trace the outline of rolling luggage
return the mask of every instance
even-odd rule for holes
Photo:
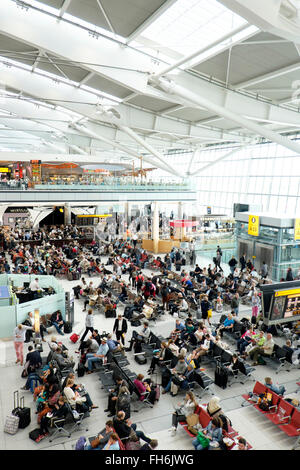
[[[84,364],[80,363],[79,362],[77,369],[77,373],[78,377],[80,377],[84,376],[85,372],[85,368]]]
[[[143,365],[147,363],[147,359],[145,355],[146,354],[138,354],[140,355],[135,355],[134,358],[137,363],[141,365]]]
[[[18,430],[19,426],[19,417],[12,414],[11,414],[9,415],[8,415],[5,422],[4,431],[5,432],[12,435],[16,434]]]
[[[14,408],[12,412],[12,414],[18,417],[19,419],[19,429],[23,429],[29,425],[31,421],[31,412],[30,408],[26,407],[24,407],[24,397],[19,398],[19,392],[17,391],[15,392],[14,393]]]
[[[214,381],[216,385],[224,389],[227,387],[228,377],[228,373],[227,368],[218,363],[216,367],[215,374],[215,381]]]
[[[14,391],[14,409],[11,413],[11,414],[6,417],[4,428],[4,432],[12,435],[16,434],[19,428],[19,423],[20,419],[17,415],[12,412],[17,409],[18,403],[18,391]]]
[[[72,326],[71,322],[65,321],[64,324],[64,333],[68,334],[72,332]]]

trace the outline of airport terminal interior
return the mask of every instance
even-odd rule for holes
[[[3,0],[0,4],[0,450],[104,450],[191,451],[212,450],[216,451],[300,450],[300,4],[297,0]]]

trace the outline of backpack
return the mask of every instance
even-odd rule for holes
[[[86,437],[82,436],[78,439],[78,440],[75,445],[75,450],[84,450],[84,448],[86,444]]]
[[[29,433],[29,438],[36,442],[37,443],[39,442],[45,437],[42,432],[40,428],[37,428],[33,430]]]
[[[270,392],[266,392],[263,394],[261,394],[258,400],[258,406],[261,410],[265,411],[269,411],[270,407],[272,404],[272,395]]]

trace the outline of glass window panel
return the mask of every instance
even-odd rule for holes
[[[278,204],[277,211],[279,216],[285,213],[286,212],[287,198],[283,196],[282,196],[278,198]]]

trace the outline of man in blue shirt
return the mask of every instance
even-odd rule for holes
[[[229,313],[223,323],[219,328],[217,332],[222,338],[224,329],[226,330],[233,331],[234,323],[234,319],[232,313]]]
[[[119,342],[115,340],[112,339],[112,334],[108,334],[107,339],[107,344],[108,346],[110,351],[113,352],[121,351],[122,348],[121,347]]]
[[[95,354],[90,353],[86,355],[86,358],[88,362],[88,371],[87,373],[89,374],[93,372],[93,363],[98,362],[102,363],[107,354],[109,350],[109,346],[107,344],[107,337],[106,339],[105,337],[101,339],[101,343],[98,350]]]

